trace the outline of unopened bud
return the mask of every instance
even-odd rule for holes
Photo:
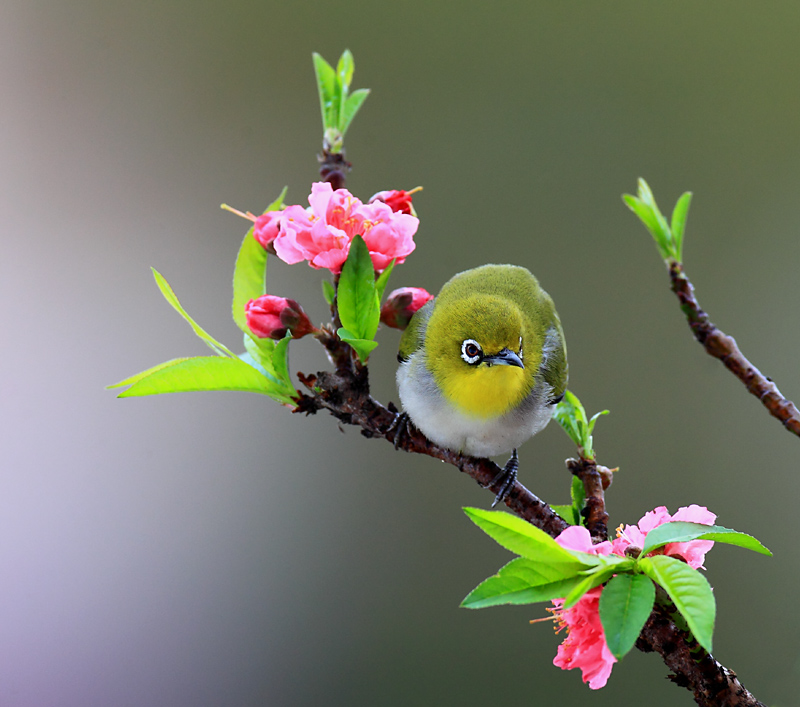
[[[316,330],[300,305],[295,300],[269,295],[263,296],[249,301],[245,307],[247,325],[255,335],[261,338],[283,339],[288,331],[291,332],[293,338],[300,338]]]
[[[387,204],[394,212],[398,212],[415,215],[412,203],[412,194],[422,189],[421,186],[410,191],[400,190],[389,190],[378,192],[370,198],[369,203],[380,201]]]
[[[403,330],[407,327],[414,313],[434,297],[422,288],[406,287],[397,289],[391,292],[381,309],[380,320],[388,326]]]

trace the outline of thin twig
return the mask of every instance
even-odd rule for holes
[[[773,416],[780,420],[789,431],[800,437],[800,412],[794,404],[783,396],[773,381],[761,373],[740,351],[734,339],[718,329],[700,307],[694,294],[694,288],[684,272],[682,265],[676,261],[672,261],[669,268],[672,291],[676,294],[696,341],[703,345],[708,354],[721,360],[726,367],[746,386],[749,392],[756,396]]]
[[[580,479],[584,487],[586,496],[584,512],[585,526],[589,531],[594,542],[601,542],[608,539],[608,514],[605,509],[604,491],[605,487],[603,478],[595,461],[581,458],[580,460],[568,459],[565,464],[571,473]]]

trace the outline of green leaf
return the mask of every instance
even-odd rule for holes
[[[348,89],[351,83],[354,71],[354,63],[353,56],[349,49],[345,49],[338,62],[336,72],[336,76],[339,83],[343,89]]]
[[[675,245],[676,259],[682,263],[682,246],[685,227],[692,196],[692,192],[685,192],[677,201],[672,213],[671,222],[671,229],[673,240]]]
[[[376,290],[375,273],[368,249],[361,236],[357,235],[353,239],[347,259],[344,264],[339,282],[337,294],[338,310],[342,325],[350,333],[354,339],[373,340],[379,326],[380,308]]]
[[[610,411],[606,410],[597,413],[588,421],[582,402],[568,389],[563,398],[556,407],[554,418],[577,446],[582,457],[591,460],[595,458],[592,435],[595,423],[598,417]]]
[[[287,348],[292,336],[288,335],[278,342],[268,338],[261,338],[245,334],[244,343],[247,354],[239,358],[255,366],[269,379],[288,396],[293,396],[296,392],[288,373],[287,356]]]
[[[666,591],[685,620],[696,640],[706,651],[711,652],[716,609],[715,599],[711,588],[707,581],[699,572],[680,560],[664,555],[657,555],[640,559],[637,566],[649,577]]]
[[[343,113],[340,117],[340,129],[343,137],[347,131],[352,121],[366,99],[370,92],[370,89],[358,89],[348,96],[344,103]]]
[[[292,386],[288,366],[288,346],[293,337],[287,331],[287,335],[276,344],[273,356],[273,364],[275,372],[279,379],[294,391],[293,384]]]
[[[607,645],[614,656],[619,659],[625,656],[632,648],[652,610],[655,598],[655,587],[651,579],[641,574],[620,574],[611,578],[601,594],[599,604],[599,613]]]
[[[606,566],[594,568],[585,572],[587,576],[573,587],[569,594],[564,597],[564,602],[563,607],[567,609],[573,606],[589,591],[606,582],[616,573],[633,566],[632,562],[624,564],[620,563],[620,567]]]
[[[476,508],[467,507],[463,510],[475,524],[502,546],[514,553],[559,570],[565,578],[571,576],[585,569],[596,566],[598,558],[584,553],[574,553],[563,548],[546,533],[520,518],[501,511],[489,511]]]
[[[173,366],[178,363],[189,360],[192,357],[182,357],[167,361],[135,374],[119,382],[112,384],[106,386],[106,389],[112,389],[122,387],[130,386],[142,379],[147,377],[165,367]]]
[[[573,505],[561,504],[550,504],[551,509],[567,522],[571,525],[580,525],[580,519],[576,515]]]
[[[131,387],[119,394],[120,398],[179,392],[219,390],[232,390],[265,394],[287,403],[291,403],[291,399],[273,383],[253,367],[238,358],[228,358],[213,356],[178,359],[156,366],[116,385],[124,385],[133,380]]]
[[[253,236],[252,226],[246,233],[238,253],[234,270],[233,285],[232,315],[235,322],[240,329],[246,333],[250,331],[246,323],[245,306],[249,300],[255,299],[265,294],[266,290],[265,277],[266,279],[267,252]]]
[[[319,54],[315,52],[312,55],[315,71],[319,95],[323,126],[323,130],[334,127],[338,128],[338,83],[336,73],[330,64]]]
[[[336,74],[337,84],[338,120],[337,125],[343,139],[345,131],[342,126],[345,120],[345,107],[354,70],[354,65],[352,53],[346,49],[341,56],[337,65]]]
[[[336,296],[336,292],[334,286],[327,280],[323,280],[322,283],[323,296],[328,305],[332,305]]]
[[[151,268],[158,286],[162,294],[169,304],[190,324],[196,335],[200,338],[219,356],[227,356],[235,358],[235,355],[226,347],[212,337],[191,318],[178,300],[174,292],[164,277],[155,269]]]
[[[679,521],[673,521],[661,525],[655,528],[647,534],[645,543],[641,554],[643,556],[669,543],[684,542],[695,540],[709,540],[739,546],[766,555],[773,555],[770,551],[754,537],[722,526],[712,526],[689,522]]]
[[[382,300],[385,289],[396,262],[394,258],[378,277],[375,286],[377,298],[379,302]]]
[[[658,218],[650,206],[644,203],[639,199],[630,195],[624,194],[623,199],[628,206],[639,218],[648,230],[655,241],[661,257],[666,260],[671,256],[671,245],[669,237],[661,230]]]
[[[351,332],[344,328],[339,328],[336,333],[341,339],[353,347],[362,363],[366,362],[372,350],[378,346],[377,341],[362,339],[354,336]]]
[[[475,609],[504,604],[525,604],[551,600],[565,596],[577,582],[582,581],[582,577],[574,575],[564,577],[563,571],[556,567],[552,567],[523,558],[516,558],[499,570],[497,574],[489,578],[476,587],[461,603],[462,608]]]

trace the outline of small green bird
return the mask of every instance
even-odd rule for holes
[[[487,265],[456,274],[432,300],[414,314],[400,341],[397,381],[401,402],[410,420],[428,439],[440,446],[471,456],[486,457],[512,451],[512,455],[500,477],[506,477],[494,503],[501,501],[515,481],[518,464],[517,447],[546,426],[566,389],[568,372],[565,342],[561,324],[551,299],[528,269],[511,265]]]

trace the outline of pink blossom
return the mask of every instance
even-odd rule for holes
[[[305,210],[298,206],[289,207],[283,211],[279,232],[272,242],[277,255],[288,264],[307,260],[312,267],[329,269],[334,273],[339,273],[348,254],[351,242],[356,235],[362,235],[369,250],[375,269],[382,272],[394,258],[400,264],[415,248],[413,238],[418,226],[418,218],[404,213],[396,213],[383,202],[365,205],[345,189],[333,190],[328,182],[313,183],[309,200],[310,208]]]
[[[379,320],[388,326],[402,330],[406,328],[414,313],[434,297],[423,288],[406,287],[393,290],[381,308]]]
[[[245,304],[246,324],[257,337],[264,338],[282,339],[289,330],[294,338],[300,338],[316,330],[313,326],[301,306],[295,300],[269,295],[265,295],[249,301]]]
[[[605,685],[616,660],[608,648],[599,615],[599,600],[603,587],[597,587],[586,593],[571,609],[563,609],[564,599],[553,599],[554,614],[559,624],[558,631],[566,626],[567,636],[558,649],[554,664],[563,669],[581,668],[584,683],[588,682],[591,689],[599,689]],[[647,533],[659,526],[670,521],[684,521],[712,525],[716,519],[716,515],[703,506],[693,505],[680,509],[672,516],[665,507],[659,507],[645,514],[636,525],[620,526],[615,540],[593,544],[589,530],[582,526],[570,526],[554,539],[563,547],[570,550],[599,555],[615,554],[624,557],[628,547],[643,548]],[[702,568],[705,555],[713,546],[713,541],[695,540],[681,543],[670,543],[652,553],[679,557],[696,569]]]
[[[581,669],[583,682],[589,684],[590,689],[599,689],[605,686],[610,676],[613,664],[618,661],[608,649],[599,615],[599,603],[602,587],[596,587],[585,594],[577,603],[567,610],[563,610],[564,599],[553,600],[555,617],[559,625],[558,630],[567,627],[567,636],[558,648],[553,664],[565,670],[577,668]]]
[[[687,507],[681,507],[674,515],[670,515],[666,507],[661,506],[645,514],[636,525],[621,526],[617,533],[618,537],[613,541],[614,553],[623,556],[630,545],[642,549],[647,533],[659,526],[670,521],[684,521],[698,523],[706,525],[713,525],[717,516],[704,507],[693,504]],[[714,541],[704,540],[694,540],[689,542],[677,543],[670,543],[656,550],[651,554],[663,554],[680,558],[684,560],[695,569],[703,568],[704,556],[714,545]]]

